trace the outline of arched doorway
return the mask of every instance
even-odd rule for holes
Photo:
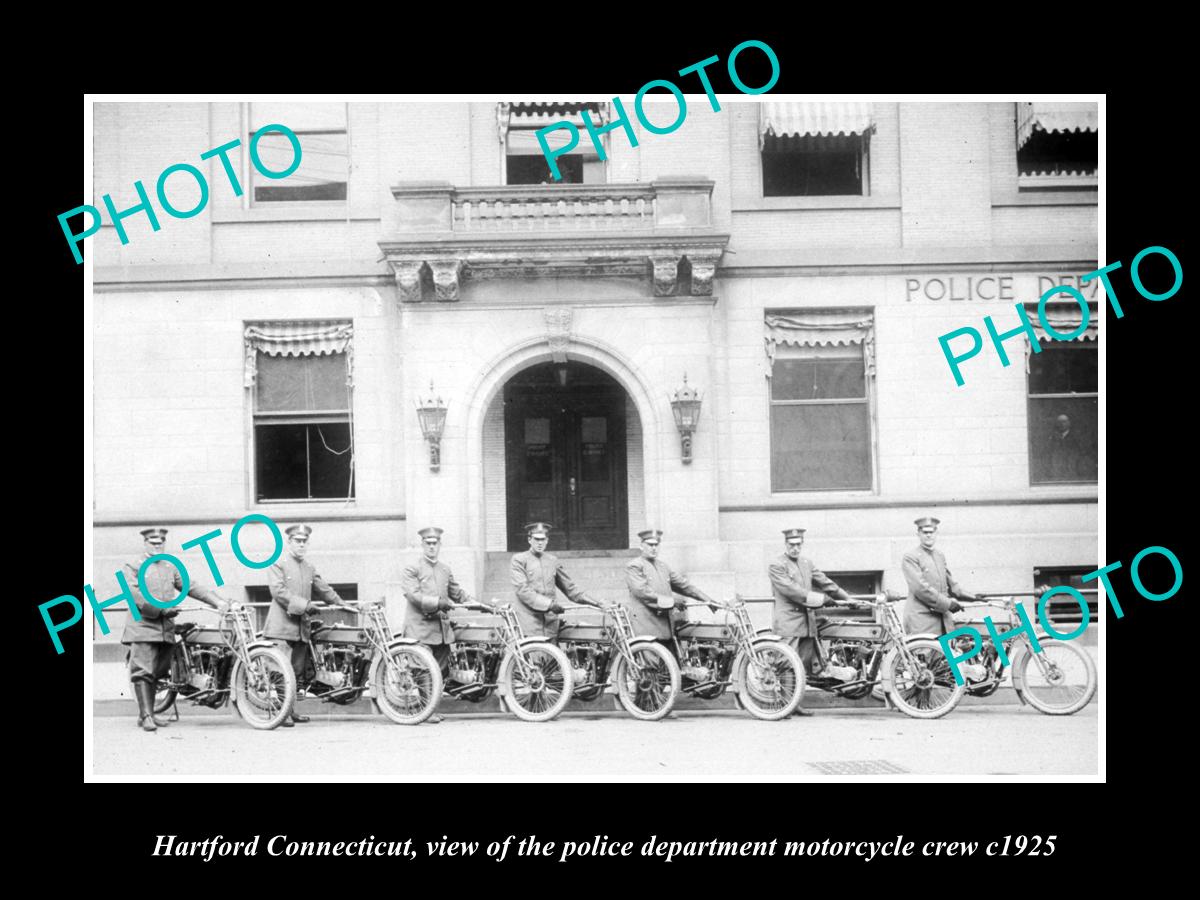
[[[518,551],[527,548],[523,525],[531,521],[547,521],[555,526],[555,547],[562,550],[624,549],[628,547],[628,399],[625,389],[610,375],[596,367],[580,362],[552,363],[534,365],[515,374],[503,387],[506,531],[507,550]]]

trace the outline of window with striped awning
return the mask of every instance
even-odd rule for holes
[[[1019,190],[1026,191],[1094,188],[1098,187],[1098,111],[1096,103],[1054,102],[1017,102],[1016,107],[1016,130],[1015,134]]]
[[[498,136],[504,148],[504,182],[510,185],[535,184],[605,183],[606,179],[605,163],[600,160],[583,122],[583,112],[587,111],[593,124],[598,126],[608,120],[608,104],[600,101],[569,102],[563,101],[534,101],[530,102],[502,102],[497,105]],[[562,179],[553,179],[537,134],[538,129],[562,123],[572,124],[578,131],[578,141],[572,151],[555,157]],[[569,144],[573,133],[564,127],[544,134],[549,150],[558,150]]]
[[[869,138],[875,127],[872,104],[855,102],[765,102],[760,105],[759,135],[763,180],[763,196],[808,196],[869,195]]]

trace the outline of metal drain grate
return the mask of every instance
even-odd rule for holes
[[[906,774],[909,770],[885,760],[851,760],[849,761],[812,762],[806,764],[825,775],[862,775],[885,774]]]

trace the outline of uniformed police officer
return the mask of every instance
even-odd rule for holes
[[[477,602],[456,581],[448,565],[438,561],[443,528],[429,527],[418,531],[424,552],[418,562],[403,569],[402,589],[409,606],[404,622],[403,636],[420,642],[429,649],[445,675],[448,671],[453,633],[447,614],[453,603],[472,603]],[[439,713],[426,720],[431,723],[440,723],[444,719]]]
[[[686,596],[707,604],[714,612],[717,608],[709,596],[691,584],[684,574],[676,572],[664,561],[657,559],[663,532],[656,529],[647,529],[639,532],[641,556],[629,562],[626,567],[626,581],[630,599],[627,605],[634,635],[652,635],[675,654],[674,626],[686,620]]]
[[[556,588],[574,602],[594,606],[602,605],[575,584],[561,568],[558,559],[546,551],[552,525],[544,522],[534,522],[525,526],[530,550],[516,554],[511,559],[511,577],[518,602],[513,606],[525,636],[541,636],[553,641],[557,639],[560,623],[558,615],[564,610],[557,598]]]
[[[848,600],[850,595],[801,554],[806,528],[784,529],[785,553],[769,564],[768,572],[774,596],[773,630],[797,650],[809,674],[844,681],[851,681],[856,673],[852,667],[829,664],[820,648],[815,610],[824,602],[820,594],[840,600]],[[813,714],[800,706],[795,713],[803,716]]]
[[[141,616],[140,622],[131,616],[124,629],[121,642],[129,647],[127,659],[130,671],[130,681],[138,706],[138,727],[151,732],[169,723],[153,715],[157,680],[168,675],[175,638],[175,617],[180,613],[178,608],[164,609],[147,601],[138,587],[138,571],[146,559],[163,552],[167,528],[148,528],[140,531],[144,541],[144,554],[138,559],[123,566],[123,573],[134,594],[135,604]],[[158,560],[147,567],[144,576],[145,589],[157,600],[164,602],[178,596],[182,589],[182,578],[175,566],[166,560]],[[227,607],[227,600],[192,581],[187,594],[215,608]]]
[[[288,551],[268,571],[269,588],[273,601],[268,613],[263,634],[289,653],[298,684],[302,683],[308,659],[310,635],[310,624],[304,614],[314,608],[313,593],[329,605],[342,603],[340,596],[330,587],[305,558],[312,529],[306,525],[292,525],[286,529]],[[310,717],[298,714],[293,706],[292,717],[281,724],[291,728],[295,722],[308,722]]]
[[[948,633],[956,627],[952,614],[963,610],[957,600],[976,601],[975,596],[961,588],[948,568],[944,554],[935,547],[940,520],[929,515],[915,520],[920,545],[902,556],[902,569],[910,591],[903,608],[903,626],[908,634],[930,633],[936,635]],[[985,674],[980,664],[960,664],[960,669],[969,680],[977,680]]]

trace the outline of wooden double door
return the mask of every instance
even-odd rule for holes
[[[506,476],[509,550],[528,549],[524,527],[528,522],[545,521],[552,525],[550,550],[619,549],[628,548],[625,391],[614,380],[592,367],[575,364],[564,366],[540,366],[522,373],[505,387]]]

